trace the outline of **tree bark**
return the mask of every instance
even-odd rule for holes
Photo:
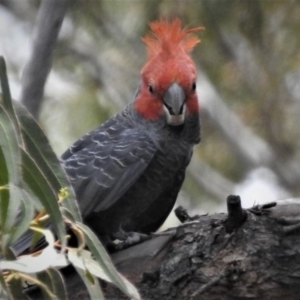
[[[240,207],[239,196],[230,196],[227,201],[229,214],[220,214],[189,217],[184,210],[177,212],[180,219],[187,222],[180,226],[156,235],[150,240],[116,253],[112,257],[119,271],[123,274],[137,286],[143,299],[199,299],[203,300],[260,299],[270,299],[274,300],[285,299],[293,300],[299,299],[300,291],[300,236],[298,230],[300,203],[285,203],[281,205],[271,204],[245,211]],[[82,282],[75,273],[70,270],[65,273],[66,283],[70,299],[90,299]],[[109,284],[103,283],[103,289],[106,294],[106,299],[126,299],[121,292]]]

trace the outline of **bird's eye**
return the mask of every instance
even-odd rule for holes
[[[154,94],[154,90],[152,85],[150,83],[149,88],[149,90],[151,94]]]
[[[192,91],[195,91],[196,89],[196,82],[193,82],[192,87]]]

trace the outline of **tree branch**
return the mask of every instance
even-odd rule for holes
[[[155,234],[152,239],[116,253],[112,255],[113,260],[119,271],[138,287],[143,299],[186,300],[190,299],[213,300],[220,299],[224,300],[237,299],[265,300],[269,299],[276,300],[288,299],[293,300],[299,299],[300,239],[294,230],[286,232],[285,227],[289,224],[282,225],[280,219],[292,217],[294,222],[300,215],[300,201],[285,202],[257,207],[247,211],[241,210],[239,197],[229,197],[229,216],[222,214],[189,217],[184,211],[180,213],[187,222],[178,227],[160,234]],[[64,274],[70,300],[88,299],[88,295],[84,285],[76,273],[70,270]],[[109,284],[104,283],[102,286],[108,299],[126,299],[121,292]],[[236,212],[242,217],[243,223],[239,222],[231,233],[227,233],[226,225],[231,217],[235,218]],[[29,295],[34,299],[39,299],[37,291]],[[247,214],[247,220],[243,219]]]
[[[21,101],[30,112],[37,119],[40,111],[45,83],[52,66],[53,54],[56,44],[58,35],[70,0],[45,0],[41,2],[41,6],[38,14],[36,28],[36,34],[33,45],[32,53],[29,61],[25,69],[22,80],[23,81],[21,95]]]

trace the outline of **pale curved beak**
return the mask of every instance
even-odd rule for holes
[[[186,105],[185,102],[186,97],[183,89],[179,84],[175,82],[168,89],[165,93],[163,98],[164,104],[163,102],[163,106],[166,116],[167,122],[169,125],[176,126],[183,124],[185,120]]]

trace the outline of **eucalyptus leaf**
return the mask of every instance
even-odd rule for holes
[[[7,292],[8,288],[6,283],[2,274],[2,272],[0,272],[0,299],[6,300],[10,299],[8,298],[8,294]]]
[[[75,220],[73,215],[71,211],[70,211],[65,207],[60,207],[60,210],[63,216],[71,222],[75,224],[76,220]]]
[[[0,157],[1,177],[0,175],[1,186],[1,201],[0,205],[1,211],[1,218],[2,250],[3,251],[14,238],[13,230],[14,230],[22,202],[23,195],[21,165],[21,153],[19,148],[22,143],[20,135],[18,123],[12,103],[6,70],[6,66],[3,57],[0,57],[0,77],[2,93],[2,97],[0,105],[0,144],[1,150]],[[28,218],[32,215],[32,209],[29,202],[28,204],[28,208],[25,213],[24,217],[26,221],[23,224],[27,223]],[[18,230],[17,237],[21,232],[23,230]],[[6,185],[8,189],[4,189]]]
[[[24,284],[29,284],[30,287],[33,286],[37,285],[41,290],[44,295],[47,295],[47,299],[56,300],[61,300],[51,291],[52,284],[46,284],[38,278],[35,274],[31,275],[30,273],[30,275],[23,273],[19,273],[19,275],[21,279],[22,284],[22,288],[24,288]]]
[[[66,287],[64,283],[64,280],[62,275],[57,269],[53,268],[49,268],[47,271],[47,272],[51,278],[52,281],[53,291],[57,296],[59,300],[66,300],[68,299],[67,294]]]
[[[5,184],[6,179],[10,181],[6,183],[6,187],[10,189],[6,191],[2,190],[1,195],[1,201],[0,205],[1,209],[1,223],[2,234],[9,233],[15,222],[15,220],[18,214],[18,210],[21,203],[21,195],[20,191],[21,183],[21,157],[18,142],[18,133],[17,133],[10,117],[0,104],[0,136],[1,158],[1,164],[4,168],[1,178],[2,184]],[[6,243],[2,243],[2,249],[6,247]],[[0,188],[5,189],[4,185]],[[5,174],[7,170],[7,174]]]
[[[62,216],[59,209],[58,200],[58,196],[49,183],[48,179],[44,175],[32,157],[28,153],[23,150],[22,153],[22,163],[24,178],[26,183],[34,193],[36,197],[40,200],[45,209],[48,214],[49,212],[51,222],[60,240],[62,245],[62,249],[64,249],[66,245],[65,230],[63,221]]]
[[[13,279],[11,279],[7,285],[8,286],[8,290],[10,295],[9,299],[14,300],[27,299],[27,297],[23,294],[22,289],[23,291],[22,282],[22,281],[20,277],[15,276]]]
[[[51,268],[48,269],[42,272],[37,273],[37,278],[42,282],[48,286],[49,290],[51,290],[51,294],[48,293],[43,290],[42,291],[44,298],[44,299],[53,300],[65,300],[67,299],[67,295],[65,287],[62,276],[58,270]],[[55,297],[52,296],[55,295]]]
[[[6,160],[8,171],[9,171],[10,181],[17,185],[21,182],[20,174],[20,168],[19,164],[21,160],[21,157],[19,147],[22,143],[19,130],[18,122],[14,110],[11,99],[11,97],[6,70],[6,66],[4,58],[0,55],[0,80],[2,92],[2,98],[0,104],[0,123],[1,127],[0,136],[0,145],[4,154]]]
[[[26,153],[33,157],[35,161],[53,189],[58,192],[62,188],[68,188],[68,197],[62,203],[62,205],[72,212],[73,217],[77,221],[81,221],[81,216],[73,189],[65,172],[59,160],[53,151],[46,136],[38,124],[35,120],[22,104],[16,102],[14,104],[20,125],[21,134],[24,141]]]
[[[94,277],[93,278],[94,284],[91,284],[91,280],[88,277],[85,271],[80,268],[76,267],[76,265],[74,265],[74,267],[84,283],[87,289],[90,296],[91,300],[104,300],[104,297],[102,292],[100,286],[99,282],[95,276],[91,274],[90,276]]]
[[[6,218],[6,213],[8,209],[9,201],[9,190],[8,185],[9,181],[9,177],[5,159],[4,154],[1,147],[0,148],[0,171],[1,169],[0,176],[0,224],[0,228],[4,229]]]
[[[8,80],[6,68],[6,64],[4,59],[3,56],[0,56],[0,78],[2,93],[2,99],[1,104],[8,113],[12,118],[14,124],[18,129],[18,123],[17,119],[12,102],[10,90]]]
[[[102,267],[96,260],[92,258],[91,252],[84,250],[79,251],[78,249],[72,249],[72,248],[68,250],[68,258],[72,265],[83,270],[87,270],[92,274],[108,282],[112,282],[111,278],[107,275],[105,271]]]
[[[21,181],[20,167],[21,157],[19,146],[19,139],[18,132],[16,131],[11,119],[8,113],[4,109],[0,104],[0,143],[6,162],[7,168],[9,175],[10,182],[12,182],[17,186]]]
[[[34,230],[42,233],[45,237],[47,242],[48,242],[48,246],[38,255],[34,256],[30,255],[24,255],[20,257],[16,260],[0,260],[0,269],[14,270],[25,273],[35,273],[40,272],[50,267],[63,267],[69,265],[64,255],[60,253],[54,248],[54,244],[55,240],[53,235],[50,230],[37,228],[33,228]]]
[[[10,231],[10,233],[9,244],[10,244],[17,240],[20,236],[26,232],[34,216],[34,207],[33,203],[31,199],[35,196],[31,195],[33,194],[29,195],[27,191],[23,189],[19,189],[19,196],[21,201],[19,207],[18,214],[16,217],[15,222],[13,226]],[[11,194],[11,195],[15,196],[17,192]]]
[[[100,265],[108,277],[111,283],[115,285],[126,295],[132,299],[141,299],[141,298],[137,290],[128,280],[118,273],[111,260],[105,249],[95,234],[91,230],[90,228],[83,224],[76,222],[76,224],[83,232],[85,236],[87,245],[95,259]]]

